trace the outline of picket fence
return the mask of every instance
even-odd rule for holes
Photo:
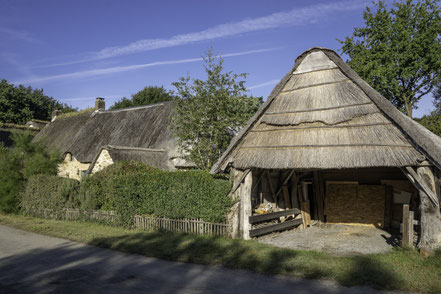
[[[166,231],[187,233],[199,235],[228,236],[230,232],[229,225],[226,223],[218,223],[206,222],[200,219],[174,219],[151,216],[144,216],[134,215],[134,223],[135,227],[147,230],[156,230],[161,229]],[[43,209],[41,210],[34,210],[30,211],[31,214],[40,217],[53,219],[76,220],[81,219],[102,221],[111,224],[117,222],[117,214],[113,211],[82,211],[78,209],[63,209],[62,211],[56,212],[51,209]]]

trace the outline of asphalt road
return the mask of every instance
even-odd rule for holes
[[[381,293],[366,287],[358,287],[348,288],[342,287],[331,281],[297,279],[293,278],[266,276],[244,271],[167,261],[135,255],[128,254],[81,244],[62,239],[50,237],[23,231],[0,225],[0,293],[77,293],[81,294],[92,293],[242,293],[246,294],[269,293],[294,293],[298,294],[309,293]]]

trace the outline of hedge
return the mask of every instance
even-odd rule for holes
[[[77,199],[78,190],[79,186],[79,182],[75,180],[60,177],[52,175],[39,175],[35,175],[30,177],[27,182],[24,191],[21,193],[19,201],[21,210],[26,213],[33,214],[37,211],[40,211],[44,209],[52,209],[55,213],[65,208],[75,208],[79,206]]]
[[[83,209],[115,210],[119,216],[121,225],[131,226],[133,220],[132,216],[136,214],[143,215],[153,215],[175,219],[180,218],[198,218],[211,222],[219,222],[224,221],[232,202],[228,196],[230,185],[228,180],[216,177],[205,171],[178,171],[168,172],[149,167],[139,163],[117,163],[97,173],[86,178],[81,184],[79,198]]]

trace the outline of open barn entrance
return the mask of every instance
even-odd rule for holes
[[[323,170],[306,171],[296,170],[276,170],[258,169],[252,170],[251,205],[251,214],[249,218],[250,237],[260,237],[274,232],[278,232],[295,228],[305,228],[321,224],[330,224],[360,226],[375,228],[398,234],[403,217],[403,205],[409,205],[410,209],[416,213],[415,217],[418,218],[418,193],[399,168],[365,168],[361,169]]]

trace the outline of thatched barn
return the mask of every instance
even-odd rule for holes
[[[303,53],[297,58],[294,66],[276,86],[264,104],[232,141],[229,147],[212,169],[212,173],[229,171],[234,179],[232,195],[240,200],[230,214],[234,235],[248,238],[276,230],[288,229],[301,224],[307,226],[310,218],[318,222],[338,223],[373,226],[388,229],[399,229],[403,214],[403,204],[409,205],[421,225],[420,244],[427,245],[441,242],[440,199],[441,139],[402,113],[358,76],[335,52],[329,49],[315,47]],[[295,215],[298,210],[302,213],[293,219],[284,221],[290,213]],[[263,221],[273,219],[277,222],[263,227]]]
[[[184,160],[179,152],[177,140],[173,136],[171,126],[171,119],[174,111],[172,102],[167,102],[150,105],[114,110],[104,110],[103,102],[100,98],[96,104],[97,110],[70,117],[64,117],[56,118],[39,132],[34,140],[41,140],[50,148],[59,150],[63,157],[63,162],[59,168],[59,175],[70,178],[79,179],[86,174],[95,172],[117,161],[140,161],[152,166],[167,170],[183,168],[193,168],[192,164]]]

